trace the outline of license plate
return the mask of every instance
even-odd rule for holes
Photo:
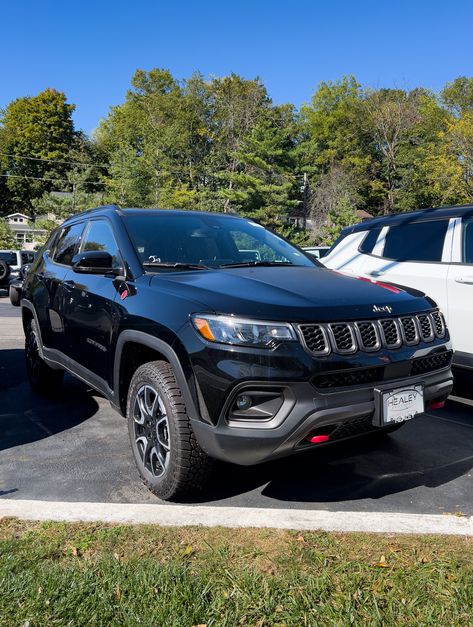
[[[425,409],[424,404],[423,385],[415,385],[415,386],[387,391],[381,392],[381,424],[387,425],[404,422],[411,419],[417,415],[423,413]]]

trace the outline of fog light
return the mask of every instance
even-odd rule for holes
[[[238,409],[242,411],[247,410],[252,406],[252,400],[251,396],[244,394],[237,396],[236,401],[236,405]]]

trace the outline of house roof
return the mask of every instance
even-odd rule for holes
[[[15,212],[6,216],[6,218],[21,217],[25,218],[28,220],[32,219],[30,217],[30,216],[23,214],[19,212]]]

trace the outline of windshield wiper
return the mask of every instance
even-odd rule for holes
[[[266,266],[290,266],[297,265],[290,262],[265,261],[264,261],[250,261],[246,262],[240,262],[225,264],[218,266],[221,268],[233,268],[243,267]]]
[[[143,266],[148,267],[164,268],[179,269],[208,269],[209,267],[205,265],[199,264],[176,262],[171,263],[169,262],[143,262]]]

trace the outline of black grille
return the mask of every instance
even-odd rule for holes
[[[403,329],[405,339],[406,343],[410,344],[414,344],[418,342],[418,337],[416,324],[414,319],[409,317],[410,318],[401,318],[401,322]]]
[[[384,335],[386,345],[389,347],[394,347],[399,346],[401,342],[401,338],[399,336],[399,332],[396,323],[392,320],[381,320],[380,323],[382,327]]]
[[[445,336],[445,324],[442,315],[438,312],[433,312],[432,315],[432,319],[434,324],[435,332],[437,336],[437,337],[441,338]]]
[[[342,371],[324,373],[314,376],[313,383],[317,389],[328,389],[378,383],[389,381],[390,377],[385,375],[385,366],[377,366],[364,369],[350,369]],[[413,360],[411,369],[410,376],[414,376],[432,372],[448,367],[451,361],[452,355],[452,351],[445,351]]]
[[[445,368],[449,366],[451,361],[452,355],[452,351],[444,351],[444,352],[431,355],[422,358],[418,358],[413,361],[411,372],[411,376],[422,374]]]
[[[349,352],[355,349],[356,351],[356,346],[354,342],[353,332],[349,325],[345,323],[338,324],[331,324],[330,327],[332,331],[334,338],[335,344],[338,351],[343,352]]]
[[[433,331],[433,327],[429,316],[425,315],[419,315],[418,319],[420,326],[421,334],[423,341],[429,341],[433,339],[434,335]]]
[[[352,386],[383,381],[384,367],[380,366],[381,367],[375,367],[363,369],[340,371],[342,372],[335,372],[318,375],[314,378],[314,385],[320,389],[326,389],[339,387]]]
[[[414,316],[404,316],[397,318],[385,318],[374,320],[366,320],[349,322],[319,323],[299,325],[299,331],[306,349],[314,355],[327,355],[333,352],[341,354],[352,354],[358,351],[373,352],[380,350],[383,346],[389,349],[397,349],[404,345],[412,346],[417,345],[421,342],[431,342],[436,338],[444,338],[447,334],[445,323],[440,312],[435,311],[431,313]]]
[[[314,353],[323,353],[328,350],[328,346],[325,334],[321,327],[317,325],[301,325],[300,329],[303,335],[307,348]]]
[[[362,347],[366,349],[375,349],[379,347],[379,341],[378,336],[374,322],[361,322],[357,324],[361,339]]]
[[[360,435],[375,430],[375,428],[372,422],[373,418],[373,414],[368,414],[341,424],[330,434],[330,441],[339,440]]]

